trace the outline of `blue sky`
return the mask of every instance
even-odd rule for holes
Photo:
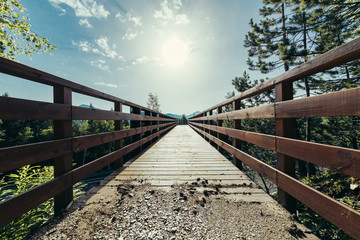
[[[247,50],[243,48],[244,36],[249,29],[248,23],[251,18],[258,19],[258,11],[262,1],[232,0],[81,0],[20,0],[27,11],[33,30],[41,36],[47,37],[58,50],[53,52],[53,57],[48,54],[33,55],[31,60],[28,56],[18,56],[17,60],[25,64],[136,103],[146,106],[147,96],[150,92],[158,95],[162,112],[166,113],[187,114],[210,107],[223,100],[227,92],[234,90],[231,81],[234,77],[239,76],[246,70]],[[42,85],[1,75],[0,79],[1,93],[8,92],[10,96],[51,102],[52,89]],[[113,104],[74,93],[73,98],[74,105],[93,103],[97,108],[110,109]],[[184,48],[179,52],[182,58],[180,64],[170,57],[173,52],[164,46],[173,45],[178,48]],[[266,77],[250,71],[252,77]]]

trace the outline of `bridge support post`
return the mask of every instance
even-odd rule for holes
[[[294,137],[294,133],[295,119],[286,119],[276,118],[276,134],[277,136],[293,138]],[[277,168],[281,171],[293,177],[295,176],[295,159],[289,156],[277,152]],[[279,102],[293,99],[293,82],[286,82],[284,83],[280,83],[275,86],[275,101]],[[293,212],[296,210],[296,200],[290,195],[280,188],[278,188],[278,199],[279,203],[283,205],[288,211]]]
[[[222,127],[223,120],[219,120],[218,118],[217,122],[217,126]],[[222,112],[222,107],[218,107],[217,110],[217,114],[221,114]],[[218,133],[217,134],[217,138],[221,140],[223,139],[223,138],[222,134]],[[221,148],[218,144],[217,149],[219,152],[221,149]]]
[[[241,160],[237,159],[234,155],[233,160],[233,162],[235,166],[241,170],[243,170],[243,166]],[[241,101],[240,100],[236,100],[232,102],[233,107],[233,111],[239,110],[241,105]],[[241,141],[235,138],[233,138],[233,146],[238,149],[241,150]],[[233,128],[236,129],[241,129],[241,120],[233,120]]]
[[[209,116],[212,116],[213,114],[213,110],[210,110],[209,112]],[[208,120],[208,125],[212,125],[212,120]],[[211,130],[209,128],[208,133],[211,135],[213,135]],[[211,145],[211,141],[209,138],[209,142]]]
[[[115,120],[114,123],[115,127],[115,131],[118,131],[123,129],[123,125],[122,120]],[[121,149],[123,146],[123,139],[121,139],[115,141],[115,151]],[[123,166],[123,159],[121,156],[121,158],[114,162],[114,167],[115,169],[119,168]],[[116,112],[122,112],[122,104],[119,102],[114,102],[114,108]]]
[[[131,120],[130,127],[131,128],[136,128],[141,127],[141,121],[139,121]],[[130,110],[131,110],[131,114],[141,114],[141,109],[136,107],[131,107]],[[134,135],[132,138],[133,141],[131,142],[135,142],[140,140],[142,136],[141,135],[143,134],[136,134],[138,135]],[[142,148],[140,147],[132,151],[131,158],[135,156],[140,152]]]
[[[67,178],[64,183],[69,187],[63,192],[54,197],[54,211],[55,215],[59,215],[68,205],[72,203],[73,199],[73,194],[72,179],[70,175],[68,180]],[[54,158],[54,178],[59,177],[68,172],[72,170],[72,153]],[[68,120],[54,120],[54,138],[55,140],[72,137],[72,119]],[[68,88],[61,86],[54,86],[53,91],[53,97],[54,103],[67,104],[72,104],[72,90]]]
[[[153,117],[157,117],[157,114],[153,112],[151,112],[151,116]],[[159,130],[157,128],[152,130],[152,134],[154,134]],[[152,121],[152,123],[151,121],[152,125],[156,125],[159,123],[156,121]],[[157,139],[157,137],[153,139],[152,142],[153,144]]]
[[[143,126],[150,126],[151,124],[151,122],[149,121],[144,121],[143,124]],[[147,137],[147,136],[151,135],[151,131],[146,131],[148,132],[144,132],[143,137]],[[150,111],[146,110],[145,110],[144,114],[146,115],[144,116],[149,116],[151,115]],[[148,147],[151,143],[152,142],[148,142],[145,146],[146,147]]]

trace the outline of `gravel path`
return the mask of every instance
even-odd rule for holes
[[[227,239],[296,239],[300,238],[317,239],[312,235],[305,237],[304,228],[292,220],[289,213],[274,202],[250,202],[236,201],[236,198],[227,198],[226,193],[222,191],[222,185],[210,186],[210,190],[205,191],[195,184],[186,184],[173,186],[169,188],[154,187],[147,184],[133,185],[129,183],[117,186],[112,193],[106,195],[102,194],[95,198],[89,194],[91,200],[86,196],[75,203],[62,219],[55,219],[33,235],[32,239],[159,239]]]

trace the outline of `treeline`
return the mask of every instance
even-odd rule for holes
[[[263,73],[266,78],[260,79],[251,79],[248,71],[244,71],[242,76],[238,76],[231,80],[236,91],[228,92],[226,98],[230,98],[267,80],[266,75],[272,72],[287,71],[355,38],[360,35],[360,1],[346,0],[263,0],[263,6],[259,9],[260,21],[249,20],[251,29],[245,36],[243,45],[248,51],[248,70]],[[328,117],[302,118],[296,119],[296,127],[295,138],[303,140],[355,149],[359,149],[360,133],[360,116],[348,116],[346,117]],[[360,185],[360,180],[299,160],[297,160],[297,178],[310,185],[360,211],[360,187],[353,190],[349,189],[351,184]],[[294,83],[294,98],[309,97],[315,95],[357,87],[360,82],[360,61],[356,60],[343,65],[298,81]],[[305,224],[312,228],[319,237],[333,239],[348,239],[348,236],[304,206],[299,204],[298,218]],[[241,129],[249,131],[275,135],[275,120],[270,119],[241,120]],[[240,149],[271,165],[276,167],[276,153],[243,141]],[[241,101],[241,108],[246,108],[274,102],[274,92],[271,90]],[[232,127],[232,122],[224,121],[223,126]],[[224,111],[231,111],[233,106],[227,106]],[[249,174],[256,178],[256,173],[248,170]],[[231,139],[227,140],[231,143]]]
[[[245,36],[244,45],[248,50],[248,57],[247,64],[250,71],[256,71],[267,74],[276,70],[286,71],[355,38],[360,35],[360,1],[340,0],[263,0],[263,6],[258,10],[261,18],[257,23],[252,18],[249,22],[251,29]],[[297,119],[296,138],[304,140],[350,148],[358,149],[360,140],[359,125],[360,117],[350,117],[307,118]],[[360,82],[360,61],[356,60],[343,65],[303,79],[294,83],[295,87],[294,93],[295,97],[308,97],[314,95],[358,87]],[[242,121],[242,129],[275,135],[275,121],[266,119]],[[232,84],[237,92],[242,92],[263,82],[268,79],[251,79],[249,73],[244,71],[243,75],[232,79]],[[274,92],[271,90],[240,102],[242,108],[251,107],[274,102]],[[299,174],[304,175],[315,172],[315,167],[306,167],[300,162]],[[256,155],[260,154],[258,150],[252,151],[256,147],[244,144],[246,149]],[[226,98],[230,98],[236,94],[234,90],[227,94]],[[269,160],[277,160],[273,157],[266,155],[262,158]],[[231,111],[231,105],[226,109]]]
[[[0,148],[9,147],[40,142],[54,140],[53,124],[53,120],[0,120]],[[114,121],[110,120],[74,120],[72,123],[72,133],[73,137],[114,131]],[[80,151],[73,154],[74,167],[81,166],[114,150],[114,142],[110,142],[104,144]],[[123,120],[123,129],[129,128],[129,121]],[[131,141],[130,136],[123,141],[124,146],[128,145]],[[51,160],[40,163],[43,165],[52,165]],[[6,93],[2,96],[8,97],[10,96]],[[91,103],[89,107],[93,107]]]

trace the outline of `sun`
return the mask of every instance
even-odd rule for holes
[[[171,38],[167,40],[163,46],[162,51],[163,58],[165,62],[168,66],[177,67],[183,65],[186,61],[188,57],[189,48],[187,43],[183,41],[176,37],[171,37]]]

